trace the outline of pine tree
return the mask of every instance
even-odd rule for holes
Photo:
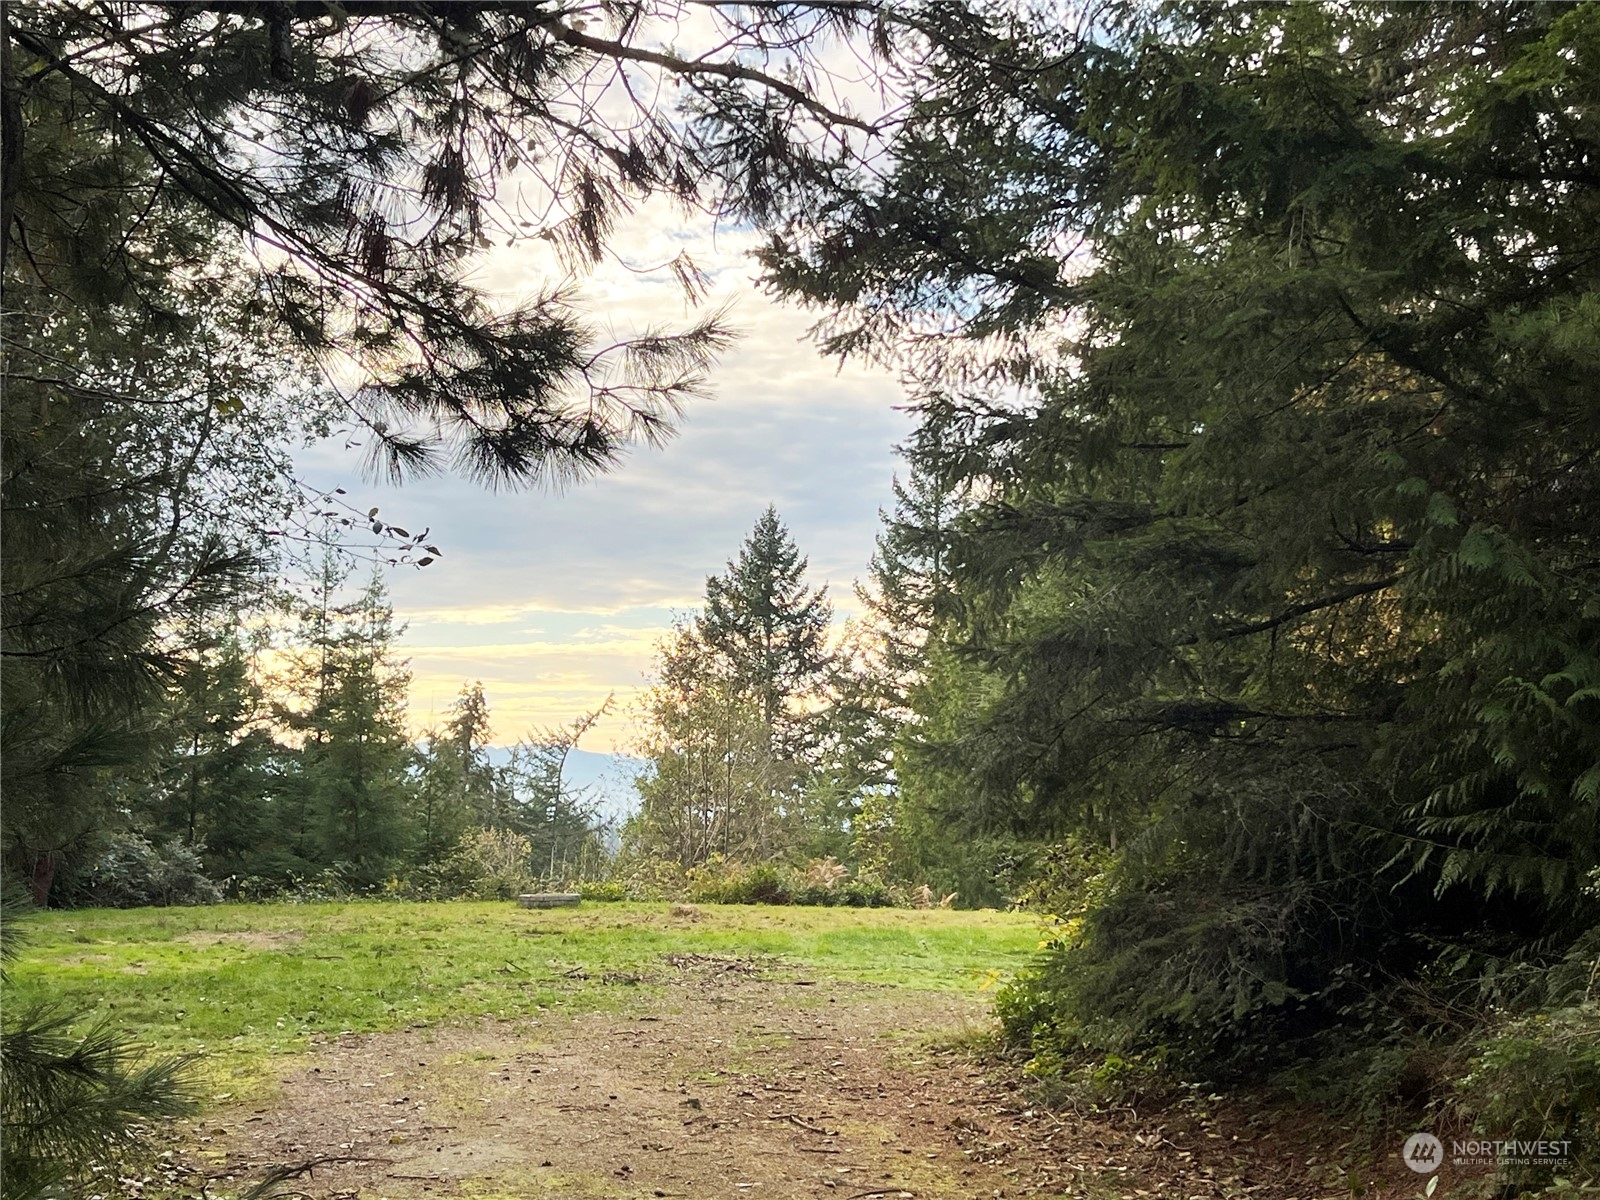
[[[716,856],[735,861],[760,862],[789,852],[795,840],[785,819],[784,800],[796,798],[797,766],[774,755],[771,732],[751,697],[724,674],[705,670],[709,659],[693,627],[681,624],[657,651],[661,679],[643,699],[644,733],[637,748],[649,765],[635,784],[641,806],[624,831],[624,845],[632,854],[663,859],[684,868],[697,866]]]
[[[140,327],[115,314],[98,319],[69,311],[44,287],[7,285],[6,402],[0,412],[0,453],[6,465],[0,485],[0,534],[7,566],[0,606],[0,775],[7,800],[0,812],[6,873],[31,879],[36,902],[47,903],[56,864],[118,819],[116,795],[122,781],[149,771],[162,751],[165,702],[191,649],[181,636],[254,591],[257,560],[247,543],[192,515],[205,509],[201,494],[223,480],[199,469],[214,440],[205,429],[173,430],[161,412],[174,384],[156,348],[173,331]],[[188,328],[192,298],[173,286],[171,322]],[[145,409],[120,405],[114,398],[120,389],[146,392],[154,401]],[[204,355],[205,332],[196,331],[185,371]],[[219,512],[236,512],[221,493],[211,497]],[[217,397],[209,390],[198,406],[209,411]]]
[[[310,596],[297,606],[298,644],[287,657],[289,670],[279,686],[292,700],[279,706],[279,721],[300,744],[277,809],[281,825],[272,838],[283,848],[285,865],[302,864],[313,870],[336,869],[353,885],[365,887],[381,882],[412,849],[418,784],[413,772],[415,751],[405,726],[405,695],[410,677],[394,654],[395,625],[381,577],[375,572],[355,599],[344,600],[341,589],[350,569],[335,556],[325,555],[311,584]]]
[[[429,742],[428,778],[440,786],[441,820],[442,827],[474,825],[484,828],[500,828],[506,825],[505,802],[499,780],[486,752],[491,734],[490,712],[481,681],[465,686],[448,711],[444,730]]]
[[[322,861],[332,864],[349,864],[351,882],[367,887],[382,881],[409,849],[412,801],[411,768],[414,751],[404,724],[404,699],[410,676],[393,657],[392,642],[397,635],[381,578],[374,573],[339,638],[328,688],[308,719],[316,735],[303,751],[311,799],[316,815]]]
[[[49,1200],[54,1197],[79,1194],[89,1169],[106,1165],[118,1151],[140,1143],[148,1121],[190,1113],[196,1106],[196,1084],[188,1072],[191,1062],[187,1056],[151,1056],[102,1018],[75,1032],[85,1016],[50,1004],[19,1010],[7,1003],[0,1047],[0,1151],[5,1163],[0,1192],[4,1200]],[[0,917],[0,984],[23,947],[30,904],[22,891],[7,888]]]
[[[707,53],[677,53],[669,43],[677,23],[669,6],[643,5],[572,22],[530,5],[301,3],[270,9],[224,0],[129,9],[72,1],[8,6],[3,14],[6,183],[0,197],[0,251],[6,272],[55,267],[60,293],[93,309],[117,302],[157,312],[161,303],[139,287],[147,247],[182,240],[183,225],[263,250],[226,263],[242,286],[225,311],[265,313],[290,356],[357,375],[347,409],[363,421],[382,467],[400,474],[448,462],[483,479],[510,485],[604,469],[631,443],[664,436],[680,402],[701,390],[705,365],[728,338],[715,316],[673,335],[652,329],[602,350],[562,286],[539,288],[512,305],[488,297],[461,263],[492,245],[517,240],[556,251],[551,274],[565,278],[600,259],[617,218],[651,195],[757,216],[818,174],[871,127],[796,81],[825,66],[813,50],[834,29],[872,27],[876,14],[830,4],[753,10],[719,5],[706,11]],[[98,140],[119,142],[137,169],[132,176],[74,156]],[[650,72],[683,103],[660,106],[614,80]],[[77,138],[56,142],[48,133],[69,112]],[[910,25],[887,14],[872,47]],[[691,261],[673,265],[693,293],[700,281]]]
[[[593,876],[605,860],[599,812],[584,788],[572,788],[564,779],[568,759],[580,740],[612,708],[610,697],[597,709],[576,718],[566,726],[535,731],[514,747],[503,785],[508,793],[508,826],[530,840],[533,867],[553,886]]]
[[[653,764],[637,784],[643,807],[628,831],[634,850],[692,866],[715,854],[750,862],[795,853],[807,843],[825,844],[840,831],[811,828],[822,818],[840,820],[841,810],[823,791],[807,801],[825,736],[822,714],[832,657],[826,642],[832,612],[823,589],[810,590],[804,578],[807,563],[770,505],[723,574],[707,578],[705,610],[677,627],[657,648],[658,681],[644,699],[645,732],[640,748]]]

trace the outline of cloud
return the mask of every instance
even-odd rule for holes
[[[565,723],[611,694],[634,695],[649,667],[653,644],[678,613],[699,605],[707,576],[724,568],[767,503],[775,504],[809,562],[812,582],[827,583],[841,617],[854,611],[850,582],[864,574],[896,464],[891,447],[911,431],[896,383],[887,373],[826,360],[806,338],[809,316],[778,305],[754,287],[750,232],[715,228],[705,219],[687,220],[668,204],[649,204],[624,221],[613,242],[634,272],[610,261],[583,288],[583,309],[608,338],[693,319],[666,271],[635,273],[687,251],[715,280],[710,303],[727,303],[744,336],[718,363],[711,378],[716,398],[691,404],[677,437],[660,449],[638,448],[613,472],[564,492],[493,493],[455,477],[422,480],[400,487],[358,482],[362,453],[323,442],[300,455],[301,472],[317,486],[345,485],[360,508],[378,504],[384,517],[414,530],[426,526],[442,553],[428,569],[393,571],[388,582],[398,618],[412,626],[400,649],[413,661],[412,718],[420,724],[442,714],[465,681],[483,679],[500,742],[512,741],[531,726]],[[505,297],[537,289],[554,268],[547,245],[519,245],[490,254],[477,276]],[[584,744],[601,750],[628,740],[627,720],[614,716]]]

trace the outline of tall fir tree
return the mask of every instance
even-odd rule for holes
[[[705,605],[694,626],[697,640],[716,660],[733,687],[748,694],[755,703],[776,755],[785,758],[799,757],[811,736],[804,701],[819,691],[829,660],[827,638],[832,612],[823,588],[811,590],[804,579],[807,563],[772,505],[760,515],[736,558],[728,562],[726,573],[706,579]]]
[[[414,750],[405,726],[405,694],[411,676],[394,656],[393,642],[397,634],[381,577],[374,573],[337,640],[329,684],[309,718],[316,735],[303,749],[309,796],[316,815],[322,860],[349,865],[350,880],[361,887],[381,883],[407,853],[412,836],[412,769]]]
[[[633,848],[691,866],[714,854],[746,860],[796,855],[809,840],[807,808],[838,815],[831,791],[808,796],[825,738],[822,715],[833,657],[827,643],[831,613],[824,589],[811,589],[804,578],[807,564],[774,508],[769,505],[724,573],[707,578],[705,609],[676,628],[657,648],[658,681],[644,700],[645,733],[640,748],[652,764],[638,782],[643,808],[629,830]]]
[[[281,752],[267,720],[268,704],[255,675],[253,657],[240,629],[226,627],[199,640],[199,651],[187,662],[172,707],[167,734],[171,746],[138,809],[154,834],[178,838],[183,844],[201,849],[209,873],[217,879],[270,873],[271,856],[261,852],[275,838]]]
[[[330,552],[318,564],[307,597],[296,605],[297,644],[287,656],[288,673],[279,686],[288,698],[278,706],[279,720],[299,744],[291,774],[284,782],[276,838],[286,869],[337,869],[350,884],[366,888],[381,882],[413,850],[417,785],[413,769],[415,754],[405,723],[405,695],[410,676],[393,652],[397,632],[381,577],[376,572],[352,600],[341,592],[351,568]]]
[[[659,680],[644,697],[642,708],[644,730],[637,748],[648,764],[636,784],[641,806],[624,831],[624,847],[631,855],[663,859],[684,868],[697,866],[715,857],[754,863],[789,854],[796,842],[785,818],[784,805],[798,798],[795,764],[778,759],[773,750],[772,733],[757,705],[721,671],[709,670],[705,649],[692,625],[680,625],[658,649]]]
[[[481,682],[466,685],[447,713],[444,728],[429,731],[419,765],[416,804],[417,840],[414,851],[417,863],[440,863],[469,828],[505,828],[507,803],[503,785],[486,751],[491,733],[489,708]]]

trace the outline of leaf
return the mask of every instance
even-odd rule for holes
[[[410,536],[407,530],[396,526],[391,526],[389,531],[393,534],[403,538],[407,538]]]
[[[424,567],[430,564],[435,560],[431,557],[424,557],[416,561],[417,567]]]
[[[1464,565],[1475,568],[1483,568],[1493,565],[1496,559],[1495,546],[1493,540],[1481,529],[1474,527],[1462,538],[1457,551],[1458,558]]]
[[[367,513],[368,518],[375,518],[379,511],[379,507],[373,506]]]

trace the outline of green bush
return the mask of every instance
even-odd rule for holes
[[[1572,1006],[1529,1015],[1485,1028],[1475,1039],[1476,1054],[1467,1074],[1457,1082],[1457,1104],[1472,1118],[1474,1134],[1498,1140],[1570,1141],[1577,1171],[1593,1179],[1600,1176],[1600,1000],[1587,1000]],[[1548,1182],[1555,1172],[1546,1167],[1509,1171],[1508,1184],[1525,1187]]]
[[[689,900],[702,903],[789,905],[795,902],[799,881],[791,869],[768,863],[745,867],[734,865],[723,871],[698,873],[689,882]]]
[[[91,866],[86,883],[86,902],[92,906],[121,908],[219,903],[224,898],[220,886],[206,875],[201,858],[203,846],[186,847],[175,839],[156,844],[135,833],[113,834],[104,850]]]
[[[807,906],[887,907],[907,906],[908,902],[903,890],[895,888],[868,871],[853,877],[830,873],[826,882],[819,882],[815,863],[804,872],[781,864],[765,863],[748,866],[716,862],[691,872],[687,887],[687,899],[700,903],[755,904]]]
[[[582,881],[575,888],[583,899],[601,902],[619,902],[631,899],[625,882],[618,880],[607,881]]]

